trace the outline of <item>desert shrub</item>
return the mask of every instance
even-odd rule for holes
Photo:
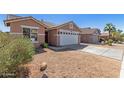
[[[108,44],[108,40],[105,40],[105,44]]]
[[[122,42],[124,42],[124,37],[122,37]]]
[[[109,46],[112,46],[113,40],[111,39],[109,39],[107,43]]]
[[[48,43],[44,43],[43,47],[46,48],[48,48]]]
[[[12,39],[12,37],[11,39],[8,33],[6,33],[0,32],[0,48],[1,48],[8,44]]]
[[[0,46],[1,44],[0,49],[0,75],[2,75],[8,73],[16,73],[16,71],[19,65],[27,62],[32,59],[32,57],[34,53],[34,49],[33,45],[29,39],[25,38],[13,38],[9,36],[10,35],[4,33],[0,33],[0,36],[3,36],[1,37],[0,38]]]

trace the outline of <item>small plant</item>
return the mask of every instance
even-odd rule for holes
[[[44,43],[43,47],[46,48],[48,48],[48,43]]]
[[[113,40],[111,39],[109,39],[107,43],[108,43],[109,46],[112,46]]]

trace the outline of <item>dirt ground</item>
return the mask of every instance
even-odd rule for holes
[[[51,78],[91,78],[89,77],[97,78],[101,77],[110,78],[114,78],[119,77],[120,70],[121,64],[122,63],[116,60],[104,57],[98,56],[91,54],[88,53],[71,50],[72,51],[62,51],[56,52],[52,50],[46,48],[44,53],[42,53],[34,55],[33,60],[33,61],[25,65],[26,66],[28,67],[30,71],[30,75],[29,76],[33,78],[39,78],[43,76],[42,72],[40,72],[40,65],[42,62],[46,62],[48,66],[47,70],[46,71],[48,77]]]

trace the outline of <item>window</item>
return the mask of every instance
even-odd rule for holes
[[[27,38],[30,38],[30,29],[28,28],[23,28],[23,36]]]
[[[37,29],[25,28],[23,28],[23,35],[24,37],[29,38],[33,41],[37,41],[37,36],[38,38],[37,33]]]
[[[31,29],[31,36],[30,37],[32,41],[37,41],[37,30],[35,29]]]

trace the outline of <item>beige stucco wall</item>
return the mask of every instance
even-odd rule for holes
[[[58,46],[58,40],[59,42],[58,37],[57,35],[58,31],[57,29],[53,29],[53,30],[48,31],[48,42],[49,44],[54,46]]]
[[[80,36],[81,40],[81,42],[84,43],[98,43],[99,41],[99,36],[98,35],[86,34],[81,34],[81,38]],[[93,40],[93,38],[94,38],[94,39]]]
[[[24,20],[10,23],[10,33],[20,33],[20,34],[24,32],[22,32],[22,26],[21,28],[22,25],[27,26],[38,27],[38,43],[34,43],[34,46],[35,44],[38,48],[39,45],[44,43],[45,41],[45,27],[43,26],[31,19],[27,19],[29,20]],[[14,35],[16,34],[12,34]],[[17,35],[18,35],[19,34],[17,34]]]
[[[79,28],[74,24],[73,23],[73,28],[70,28],[70,24],[69,23],[67,24],[62,26],[58,29],[70,30],[80,32]]]

